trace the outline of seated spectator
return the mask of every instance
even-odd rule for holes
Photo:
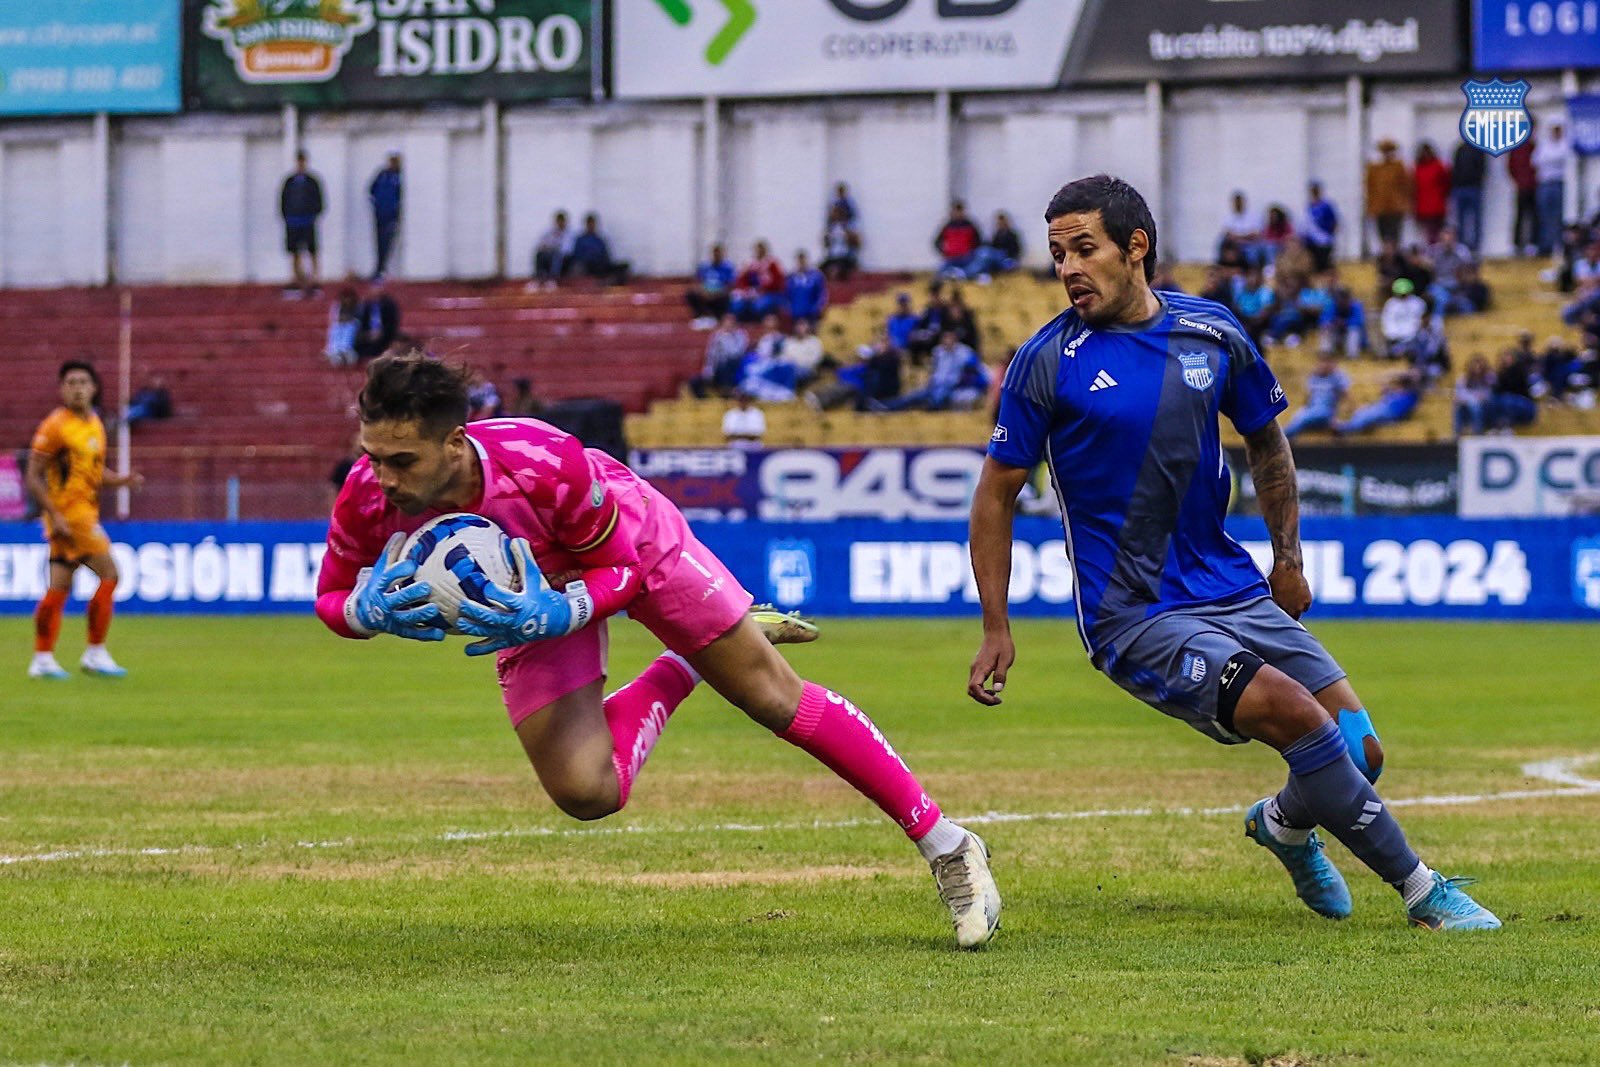
[[[1416,292],[1411,280],[1401,277],[1392,282],[1390,298],[1384,303],[1381,313],[1381,330],[1387,358],[1393,359],[1410,358],[1427,315],[1427,304]]]
[[[1296,291],[1290,291],[1287,286],[1275,289],[1278,309],[1266,334],[1272,341],[1285,343],[1290,347],[1298,347],[1303,337],[1318,329],[1332,299],[1331,282],[1327,275],[1306,280]]]
[[[1401,249],[1396,241],[1385,239],[1382,243],[1375,263],[1378,281],[1377,298],[1380,302],[1386,300],[1395,281],[1403,278],[1411,282],[1415,292],[1426,292],[1433,279],[1431,272],[1419,257]]]
[[[966,278],[984,241],[980,231],[967,215],[964,202],[956,199],[951,205],[949,215],[937,232],[933,241],[934,247],[940,258],[940,273],[947,277]]]
[[[967,274],[981,283],[987,282],[992,274],[1011,272],[1017,269],[1021,258],[1021,238],[1005,211],[996,213],[995,228],[987,242],[981,245],[965,269]]]
[[[1579,351],[1559,336],[1551,336],[1534,364],[1535,374],[1531,392],[1535,398],[1548,397],[1553,400],[1561,401],[1566,399],[1569,391],[1576,385],[1581,387],[1582,381],[1574,381],[1580,362]]]
[[[886,319],[885,327],[892,344],[902,351],[908,351],[912,332],[917,326],[919,317],[912,307],[911,294],[904,292],[897,294],[895,309]]]
[[[791,322],[805,321],[814,328],[820,320],[827,306],[829,293],[826,278],[821,270],[811,267],[807,253],[802,250],[796,253],[795,269],[785,278],[785,292],[787,308]]]
[[[1436,240],[1423,248],[1423,257],[1434,278],[1428,294],[1436,321],[1441,324],[1445,315],[1468,313],[1474,310],[1466,301],[1457,299],[1460,285],[1460,274],[1463,269],[1474,266],[1476,261],[1470,249],[1457,240],[1454,229],[1447,226],[1441,226]]]
[[[626,284],[630,275],[630,263],[613,259],[608,241],[600,231],[597,213],[591,212],[585,215],[583,231],[573,240],[571,256],[571,269],[579,275],[611,284]]]
[[[1600,288],[1600,241],[1591,240],[1585,246],[1582,255],[1574,260],[1572,268],[1573,289],[1579,294],[1580,299],[1591,294]]]
[[[358,328],[353,346],[356,355],[361,359],[369,359],[384,354],[399,336],[400,310],[381,279],[374,279],[367,284],[364,297],[357,309]]]
[[[1447,313],[1452,314],[1466,314],[1481,313],[1490,307],[1492,300],[1491,288],[1482,277],[1478,264],[1474,262],[1461,265],[1457,270],[1456,279]]]
[[[1265,223],[1261,231],[1260,242],[1265,263],[1270,265],[1275,264],[1291,238],[1295,236],[1293,227],[1288,213],[1282,205],[1272,204],[1268,209]],[[1309,270],[1309,258],[1305,269]]]
[[[757,322],[778,311],[784,296],[785,277],[780,263],[770,252],[766,241],[759,240],[754,243],[752,258],[740,269],[731,294],[731,309],[740,322]]]
[[[1207,267],[1204,281],[1198,295],[1204,298],[1223,305],[1231,311],[1235,311],[1233,303],[1234,293],[1234,275],[1229,268],[1219,263]]]
[[[731,447],[752,449],[761,447],[767,427],[763,411],[755,405],[751,396],[743,391],[737,391],[734,396],[734,405],[727,410],[723,417],[721,427],[726,444]]]
[[[1454,413],[1453,424],[1455,437],[1462,437],[1465,431],[1477,436],[1483,434],[1486,428],[1494,389],[1494,376],[1487,360],[1480,355],[1474,355],[1463,373],[1457,378],[1454,389]]]
[[[126,424],[131,428],[146,420],[160,421],[170,418],[173,413],[172,398],[163,378],[158,375],[149,379],[131,398],[124,416]]]
[[[798,317],[794,322],[792,335],[785,340],[781,350],[781,358],[795,368],[798,385],[804,386],[817,377],[820,371],[836,365],[834,361],[826,355],[821,339],[813,331],[810,320]]]
[[[874,343],[858,348],[854,362],[839,369],[835,381],[820,386],[805,394],[805,401],[816,410],[830,410],[851,402],[857,410],[867,410],[870,405],[891,399],[900,393],[902,352],[889,341],[886,331]]]
[[[504,416],[521,418],[538,417],[546,406],[543,400],[533,392],[531,377],[514,378],[511,399],[505,404]]]
[[[502,403],[497,389],[491,381],[483,380],[472,383],[468,391],[469,421],[473,421],[498,417],[503,413]]]
[[[837,200],[830,209],[822,238],[823,258],[821,269],[830,280],[845,281],[858,268],[860,240],[855,220]]]
[[[1322,331],[1322,346],[1320,350],[1324,355],[1341,351],[1352,360],[1366,350],[1366,308],[1330,269],[1328,273],[1328,302],[1322,311],[1322,319],[1318,325]]]
[[[1533,379],[1530,368],[1530,361],[1524,359],[1516,349],[1508,349],[1499,356],[1487,420],[1490,428],[1507,433],[1512,427],[1530,425],[1537,417],[1537,405],[1533,395]]]
[[[1333,423],[1332,428],[1336,434],[1347,435],[1362,433],[1378,427],[1404,421],[1413,414],[1420,401],[1421,384],[1414,371],[1405,370],[1397,373],[1385,384],[1383,395],[1377,400],[1356,410],[1347,421]]]
[[[914,365],[920,366],[927,358],[944,330],[948,315],[948,308],[943,295],[943,284],[936,279],[928,284],[928,301],[911,332],[905,350]]]
[[[1407,354],[1412,366],[1419,374],[1424,387],[1429,387],[1450,368],[1451,363],[1446,335],[1441,325],[1427,320],[1419,331]]]
[[[1323,354],[1306,382],[1307,402],[1291,419],[1284,430],[1285,436],[1290,439],[1307,430],[1329,428],[1337,417],[1338,409],[1349,390],[1350,381],[1332,354]]]
[[[1258,265],[1250,265],[1242,276],[1235,280],[1232,305],[1241,324],[1254,342],[1259,346],[1262,342],[1264,332],[1275,311],[1275,298],[1273,290],[1264,280],[1262,268]]]
[[[335,302],[330,306],[329,320],[324,355],[330,364],[337,367],[347,367],[356,363],[357,355],[354,347],[359,328],[359,314],[360,301],[357,291],[352,285],[342,287]]]
[[[567,212],[558,209],[552,217],[552,224],[539,238],[535,246],[533,278],[536,284],[545,288],[555,288],[559,280],[567,272],[576,237],[569,228]]]
[[[742,365],[749,351],[749,338],[733,314],[729,312],[723,316],[718,327],[708,338],[705,361],[701,374],[689,381],[689,388],[695,397],[704,399],[713,392],[723,396],[729,395],[740,379]]]
[[[954,331],[959,342],[968,346],[981,355],[982,347],[979,328],[975,313],[965,301],[961,289],[953,289],[945,306],[944,330]]]
[[[693,324],[696,329],[711,329],[730,308],[730,293],[736,274],[735,267],[725,254],[723,246],[719,242],[711,247],[709,257],[697,265],[694,282],[684,296],[693,316]]]
[[[954,331],[946,329],[932,353],[933,363],[929,378],[924,388],[875,405],[872,410],[892,412],[918,407],[931,411],[939,411],[959,406],[970,407],[983,397],[989,385],[989,375],[975,351],[960,341]]]
[[[1222,264],[1222,255],[1225,244],[1231,243],[1242,259],[1240,266],[1264,265],[1265,257],[1261,243],[1265,223],[1259,212],[1249,208],[1243,191],[1235,190],[1231,196],[1231,210],[1224,219],[1219,240],[1218,262]]]
[[[1215,265],[1229,274],[1230,278],[1241,273],[1250,265],[1249,258],[1244,251],[1244,247],[1232,236],[1224,236],[1219,242]]]
[[[770,314],[762,321],[763,331],[742,365],[738,388],[760,401],[778,403],[795,400],[798,381],[798,369],[784,358],[787,341],[777,314]]]

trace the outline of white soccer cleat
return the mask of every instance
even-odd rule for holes
[[[127,676],[127,671],[116,663],[103,647],[86,649],[80,659],[80,669],[87,674],[108,678],[121,678]]]
[[[987,846],[977,835],[967,830],[965,841],[955,850],[933,860],[930,865],[941,899],[949,906],[959,948],[968,950],[982,947],[991,941],[999,925],[1002,901],[989,868]]]
[[[758,604],[750,608],[749,615],[758,625],[769,642],[774,645],[807,643],[817,640],[820,630],[814,623],[802,617],[798,611],[782,612],[770,604]]]
[[[47,680],[66,680],[70,678],[69,674],[56,660],[53,655],[46,653],[36,654],[29,667],[27,673],[29,678]]]

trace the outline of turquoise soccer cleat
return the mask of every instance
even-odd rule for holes
[[[1408,909],[1408,920],[1411,925],[1435,931],[1472,930],[1491,930],[1501,928],[1502,924],[1496,916],[1473,900],[1461,887],[1474,883],[1475,879],[1463,877],[1447,878],[1434,871],[1432,888],[1422,900]]]
[[[27,673],[29,678],[56,681],[68,680],[72,676],[52,657],[45,658],[36,658],[30,665]]]
[[[116,663],[104,648],[92,648],[86,650],[80,659],[80,668],[84,673],[101,678],[123,678],[128,674],[127,670]]]
[[[1310,834],[1302,845],[1286,845],[1274,838],[1267,827],[1264,812],[1267,800],[1263,799],[1252,806],[1245,816],[1245,835],[1270,851],[1290,873],[1298,896],[1311,910],[1327,918],[1340,919],[1348,917],[1352,911],[1352,900],[1346,883],[1339,871],[1323,853],[1323,844],[1314,830]]]

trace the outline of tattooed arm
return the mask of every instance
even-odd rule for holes
[[[1303,573],[1298,521],[1298,493],[1295,466],[1289,443],[1275,419],[1246,437],[1246,452],[1261,512],[1269,530],[1273,549],[1273,566],[1268,578],[1273,598],[1285,612],[1297,619],[1311,606],[1311,594]]]

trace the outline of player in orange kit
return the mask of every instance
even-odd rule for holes
[[[55,659],[54,648],[76,568],[86,564],[101,580],[87,608],[88,644],[79,664],[87,674],[119,678],[127,673],[111,657],[103,645],[111,618],[118,575],[106,533],[100,524],[98,494],[102,485],[140,487],[144,479],[135,472],[123,477],[105,472],[106,430],[94,407],[100,383],[91,363],[74,360],[63,363],[58,374],[61,404],[40,423],[32,442],[26,483],[40,507],[49,548],[49,587],[35,610],[35,655],[27,673],[31,678],[64,679],[70,677]]]

